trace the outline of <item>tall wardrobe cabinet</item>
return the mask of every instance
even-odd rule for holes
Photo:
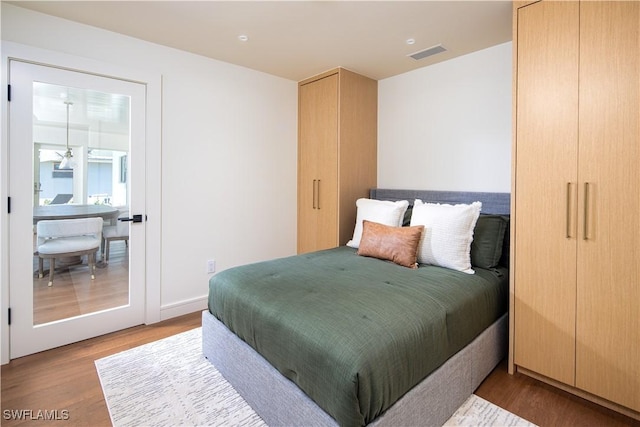
[[[514,86],[515,122],[513,202],[512,320],[510,369],[525,373],[636,418],[640,415],[640,2],[592,1],[543,1],[534,3],[514,2]]]
[[[369,196],[369,189],[376,186],[377,180],[377,81],[342,68],[338,68],[299,82],[298,177],[298,254],[343,245],[353,236],[356,214],[356,199]]]

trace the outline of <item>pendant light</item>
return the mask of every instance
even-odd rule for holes
[[[66,152],[59,166],[59,169],[72,169],[76,166],[71,149],[69,147],[69,111],[70,105],[73,105],[73,102],[65,101],[67,111],[66,132]]]

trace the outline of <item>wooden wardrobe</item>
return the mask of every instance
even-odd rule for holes
[[[536,3],[514,2],[514,158],[512,191],[513,251],[511,294],[511,328],[510,371],[517,370],[636,418],[640,418],[640,172],[640,2],[578,1],[541,1]]]
[[[377,180],[377,81],[357,74],[342,68],[338,68],[299,82],[298,177],[298,254],[343,245],[352,237],[356,215],[356,199],[369,196],[369,189],[376,186]]]

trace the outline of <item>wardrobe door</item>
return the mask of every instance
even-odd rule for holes
[[[317,242],[314,250],[319,250],[338,247],[338,164],[339,160],[338,153],[339,136],[338,131],[338,116],[340,109],[338,99],[339,91],[338,86],[340,78],[339,74],[334,74],[318,81],[314,84],[322,86],[323,99],[317,107],[317,114],[322,117],[324,124],[324,130],[317,141],[317,160],[318,170],[316,188],[316,207],[318,218],[316,233],[317,233]]]
[[[356,219],[356,199],[369,197],[369,190],[377,185],[377,81],[344,69],[340,69],[340,90],[339,159],[339,195],[338,199],[339,225],[338,243],[343,246],[352,238]]]
[[[580,192],[579,211],[585,213],[580,215],[578,253],[576,383],[579,388],[640,412],[640,210],[640,122],[640,2],[581,2],[580,109],[580,133],[579,168]]]
[[[517,90],[515,171],[516,175],[515,248],[514,360],[517,365],[568,384],[574,384],[575,360],[576,238],[577,143],[578,115],[579,6],[577,2],[552,2],[536,3],[519,9],[517,17]]]
[[[330,199],[335,196],[335,183],[337,179],[337,151],[338,75],[334,74],[299,86],[299,129],[298,162],[298,254],[336,246],[336,202]]]

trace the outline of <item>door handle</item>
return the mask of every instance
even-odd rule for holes
[[[312,201],[312,205],[313,209],[316,209],[316,181],[318,181],[314,179],[313,182],[313,188]]]
[[[572,197],[571,188],[571,182],[567,182],[566,193],[566,238],[571,238],[571,201]]]
[[[313,183],[312,205],[313,209],[320,209],[320,179],[315,179],[314,178]]]
[[[131,222],[138,223],[143,222],[143,216],[140,214],[136,215],[132,215],[134,216],[130,218],[118,218],[119,221],[127,222]],[[145,216],[145,221],[146,219],[146,214]]]
[[[590,197],[590,183],[585,181],[584,186],[584,213],[583,236],[583,240],[589,240],[589,223],[590,217],[589,219]]]

